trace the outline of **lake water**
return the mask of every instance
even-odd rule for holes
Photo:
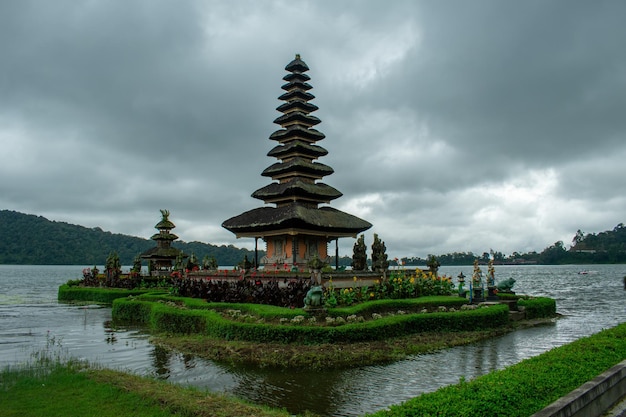
[[[385,366],[365,366],[343,371],[299,372],[261,370],[226,366],[155,347],[140,329],[110,329],[111,309],[94,306],[75,306],[57,303],[57,288],[69,279],[79,279],[82,275],[82,266],[24,266],[0,265],[0,368],[27,362],[34,352],[50,349],[65,357],[82,358],[111,368],[235,395],[257,403],[285,408],[294,413],[310,410],[325,416],[356,416],[381,409],[443,386],[458,382],[461,377],[468,379],[508,366],[556,347],[626,321],[626,293],[622,279],[626,274],[626,265],[556,266],[496,266],[496,282],[511,277],[516,279],[514,290],[518,293],[556,298],[558,312],[564,316],[548,325],[518,331],[493,339],[430,354],[419,355]],[[461,272],[470,277],[473,269],[469,267],[441,267],[440,272],[455,277]],[[590,271],[585,275],[578,274],[582,270]]]

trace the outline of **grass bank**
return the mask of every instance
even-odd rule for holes
[[[371,416],[381,417],[436,416],[440,417],[477,416],[493,416],[526,417],[533,414],[614,366],[626,358],[626,322],[615,327],[551,350],[502,370],[492,372],[468,382],[463,380],[458,384],[444,387],[432,393],[422,395],[387,410],[376,413]]]
[[[123,416],[146,417],[186,416],[191,417],[244,417],[248,416],[273,417],[282,417],[291,416],[288,412],[255,405],[228,396],[204,392],[189,388],[183,388],[161,381],[135,376],[112,370],[93,369],[70,361],[64,364],[59,363],[33,366],[20,369],[6,369],[0,372],[0,414],[4,417],[49,417],[84,416],[115,417]]]

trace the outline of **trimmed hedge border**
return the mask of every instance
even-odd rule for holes
[[[59,286],[58,293],[58,301],[65,302],[90,302],[104,304],[112,304],[115,299],[146,294],[150,292],[154,292],[154,290],[131,290],[125,289],[105,288],[72,286],[66,284]]]
[[[474,416],[498,416],[527,417],[539,411],[622,361],[626,356],[626,322],[615,327],[551,350],[535,357],[527,359],[513,366],[484,375],[469,382],[463,380],[458,384],[444,387],[434,392],[425,394],[371,415],[377,417],[437,416],[441,417]]]
[[[155,331],[177,334],[200,334],[228,340],[239,340],[263,343],[275,342],[313,344],[338,342],[351,343],[378,340],[423,332],[473,331],[500,327],[509,323],[508,308],[503,304],[466,311],[400,314],[367,321],[331,326],[240,322],[226,318],[219,313],[234,309],[266,321],[279,318],[292,319],[298,316],[311,317],[305,310],[255,304],[209,303],[202,299],[170,296],[163,292],[152,290],[133,290],[71,286],[66,284],[59,288],[59,300],[69,302],[76,301],[112,304],[112,315],[114,320],[120,323],[144,325]],[[467,303],[467,299],[451,296],[433,296],[414,299],[378,300],[354,306],[329,309],[327,315],[331,317],[344,317],[352,315],[369,315],[375,312],[396,312],[400,310],[418,311],[424,309],[432,310],[442,306],[457,309]],[[520,297],[518,304],[526,309],[526,314],[529,319],[554,316],[556,312],[556,303],[552,299],[541,297],[525,299]]]
[[[223,303],[215,304],[204,303],[200,300],[177,297],[156,296],[150,294],[134,299],[115,299],[112,308],[112,318],[119,323],[147,325],[150,330],[178,334],[200,334],[227,340],[242,340],[263,343],[271,342],[313,344],[340,342],[350,343],[379,340],[422,332],[479,330],[503,326],[509,322],[507,305],[498,305],[471,310],[452,312],[416,313],[388,316],[376,320],[333,326],[287,324],[249,323],[231,320],[222,316],[217,310],[250,307],[250,305],[227,304]],[[284,316],[308,315],[302,310],[281,309]],[[255,306],[256,310],[276,311],[276,307],[267,306]],[[439,300],[436,296],[429,300],[424,301],[419,305],[431,305]],[[455,297],[440,297],[440,302],[449,299],[456,304]],[[412,302],[414,308],[418,302]]]
[[[518,301],[518,306],[523,307],[526,315],[526,319],[532,319],[556,316],[556,301],[553,299],[545,297],[537,297],[535,298],[520,298]]]
[[[455,296],[427,296],[423,297],[406,299],[391,299],[370,301],[365,303],[358,304],[354,306],[334,308],[328,310],[328,314],[335,317],[339,316],[356,314],[359,315],[388,312],[393,312],[404,309],[411,310],[426,308],[432,309],[441,306],[458,309],[468,303],[468,299]]]

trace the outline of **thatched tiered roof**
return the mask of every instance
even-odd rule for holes
[[[329,185],[319,182],[323,177],[330,175],[335,171],[330,167],[315,160],[329,153],[315,142],[325,139],[325,135],[313,128],[322,121],[309,114],[319,108],[308,102],[316,97],[307,91],[313,88],[307,82],[311,78],[304,73],[310,69],[298,54],[296,58],[284,68],[290,73],[283,78],[287,83],[280,88],[287,91],[278,98],[286,102],[276,109],[283,114],[273,121],[282,127],[271,135],[269,139],[279,142],[267,155],[279,159],[263,171],[262,176],[271,177],[274,182],[255,191],[252,197],[262,200],[267,204],[275,204],[275,207],[263,207],[251,210],[226,220],[222,226],[240,237],[261,237],[285,234],[294,235],[301,234],[323,236],[330,238],[353,236],[371,227],[370,223],[357,217],[330,207],[319,207],[320,204],[328,203],[342,196],[341,192]]]

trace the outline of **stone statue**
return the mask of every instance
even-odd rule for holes
[[[495,284],[495,269],[493,265],[493,261],[491,258],[488,263],[488,267],[487,282],[488,286],[494,286]]]
[[[388,270],[389,265],[388,256],[386,253],[386,247],[384,241],[380,240],[377,234],[374,234],[374,241],[372,245],[372,271],[379,272],[383,272]]]
[[[354,244],[352,261],[351,265],[353,270],[358,271],[363,271],[367,270],[367,263],[366,246],[364,240],[364,235],[362,235],[356,240],[358,241]]]
[[[474,265],[472,277],[472,282],[474,287],[478,287],[482,286],[483,281],[482,280],[482,271],[479,266],[477,258],[474,262]]]
[[[499,291],[506,292],[511,292],[511,289],[516,281],[515,279],[511,278],[508,279],[501,282],[497,284],[497,288]]]
[[[323,307],[324,299],[323,292],[323,288],[320,286],[314,286],[309,289],[306,295],[304,301],[305,305],[304,309],[318,309]]]

